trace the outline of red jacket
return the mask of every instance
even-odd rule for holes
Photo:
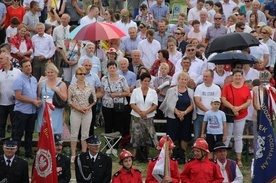
[[[120,170],[113,175],[112,179],[112,183],[142,183],[142,177],[141,172],[137,169],[131,168],[130,171],[125,170],[127,169],[121,168]]]
[[[206,157],[204,161],[200,161],[196,159],[194,159],[187,163],[184,167],[183,171],[180,175],[180,180],[181,178],[182,183],[222,183],[224,179],[222,175],[219,167],[216,163],[212,161],[207,157]]]
[[[179,183],[180,181],[180,177],[178,167],[178,162],[174,159],[170,158],[170,172],[172,180],[173,183]],[[155,165],[157,161],[157,158],[153,158],[155,159],[150,160],[148,166],[146,180],[145,182],[148,183],[158,183],[158,181],[152,176],[152,172]]]

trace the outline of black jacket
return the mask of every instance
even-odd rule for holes
[[[91,159],[88,152],[86,152],[78,155],[75,160],[75,165],[76,179],[78,183],[91,183],[89,182],[98,183],[110,183],[111,179],[112,167],[112,158],[107,155],[101,152],[99,152],[96,159],[94,163],[92,163]],[[90,174],[92,174],[91,175],[90,179],[85,180],[84,178],[88,178]],[[83,172],[84,177],[82,175],[81,172]]]
[[[62,169],[62,171],[58,173],[58,183],[69,183],[71,178],[70,161],[70,160],[67,156],[62,154],[58,154],[56,157],[57,167],[61,167]]]

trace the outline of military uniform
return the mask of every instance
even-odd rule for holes
[[[9,183],[29,183],[28,166],[28,162],[25,160],[17,156],[15,156],[12,162],[10,167],[8,167],[5,161],[4,156],[3,154],[0,158],[0,182],[6,182],[2,180],[5,180]]]
[[[142,177],[141,172],[137,169],[131,168],[131,169],[127,171],[125,168],[121,168],[119,171],[114,174],[112,179],[112,183],[140,183],[144,182],[142,181]]]
[[[170,158],[170,172],[171,178],[173,183],[179,183],[180,181],[180,177],[178,169],[178,163],[174,158]],[[149,161],[148,169],[147,171],[146,182],[149,183],[158,183],[158,181],[153,177],[152,172],[155,165],[158,159],[158,158],[159,157],[155,158]]]
[[[89,152],[85,152],[78,155],[75,160],[75,165],[76,179],[78,183],[110,183],[111,179],[112,166],[112,162],[111,157],[110,157],[105,154],[101,152],[98,152],[95,162],[92,162],[91,158],[90,157]]]
[[[57,154],[56,158],[57,166],[57,167],[61,167],[61,171],[59,172],[58,173],[58,183],[69,183],[71,178],[70,161],[69,157],[68,157],[65,155],[61,154]]]

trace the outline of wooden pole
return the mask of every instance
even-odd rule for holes
[[[169,137],[167,134],[165,149],[165,156],[164,171],[164,176],[169,176]]]

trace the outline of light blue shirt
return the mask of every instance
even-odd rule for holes
[[[92,67],[91,71],[96,74],[98,74],[98,72],[101,72],[101,63],[98,57],[94,56],[94,55],[91,57],[90,57],[86,55],[82,56],[79,60],[78,65],[79,67],[82,66],[82,65],[85,60],[88,60],[92,61]]]
[[[101,83],[99,78],[98,75],[92,72],[91,72],[87,75],[86,76],[85,81],[91,84],[96,88],[97,87],[101,87]],[[75,74],[72,78],[71,84],[73,84],[77,82],[77,77],[76,79]]]
[[[203,121],[206,121],[207,123],[207,134],[209,134],[218,135],[223,134],[223,122],[226,122],[226,117],[224,112],[220,110],[216,111],[215,111],[210,110],[205,113]]]
[[[162,19],[163,18],[165,18],[168,13],[169,15],[169,10],[167,6],[163,5],[163,4],[159,6],[160,5],[157,4],[153,5],[150,9],[150,13],[153,14],[155,20],[156,19],[158,21]]]
[[[36,78],[32,76],[29,79],[28,76],[23,73],[22,74],[18,76],[13,85],[13,88],[14,92],[19,91],[23,92],[22,93],[22,96],[32,99],[37,99],[37,90],[38,84]],[[35,105],[31,103],[27,103],[16,100],[15,101],[14,111],[18,111],[25,114],[33,114],[37,112],[37,109]]]
[[[129,87],[136,86],[136,76],[134,72],[128,71],[125,73],[124,73],[120,70],[118,70],[118,74],[125,77],[127,81],[127,83]]]
[[[129,37],[128,37],[124,39],[123,40],[121,45],[120,46],[120,50],[123,51],[128,52],[132,52],[133,50],[137,50],[138,46],[138,43],[142,40],[137,36],[138,37],[134,40]]]

